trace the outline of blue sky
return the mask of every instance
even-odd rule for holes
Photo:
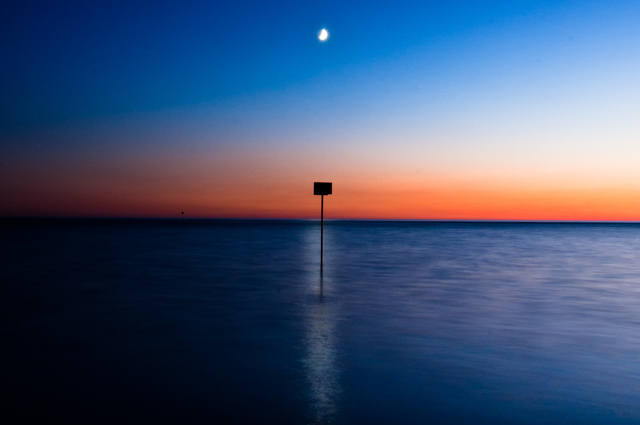
[[[187,157],[171,163],[170,155],[251,157],[259,151],[265,168],[278,169],[273,158],[290,154],[300,165],[320,156],[328,174],[350,179],[351,170],[378,170],[377,175],[405,181],[410,173],[443,173],[471,181],[543,181],[570,189],[578,180],[590,185],[635,186],[639,130],[635,120],[640,102],[640,3],[629,1],[270,2],[22,2],[4,6],[0,24],[0,51],[6,65],[0,70],[0,150],[16,172],[43,165],[30,157],[51,157],[50,179],[66,170],[64,157],[83,162],[102,156],[116,162],[154,155],[169,168],[189,166]],[[327,43],[319,43],[315,35],[324,26],[331,32]],[[238,168],[253,167],[258,159],[244,162],[236,158]],[[290,178],[308,178],[301,170],[290,170]],[[147,178],[166,179],[156,172]],[[277,178],[265,171],[264,178]]]
[[[369,90],[366,82],[393,89],[411,85],[440,85],[422,89],[455,89],[456,82],[492,92],[492,84],[533,85],[538,81],[529,78],[545,79],[551,90],[577,72],[579,78],[608,66],[610,61],[636,61],[638,7],[635,2],[497,1],[430,2],[232,2],[59,2],[19,2],[5,7],[2,29],[2,50],[9,66],[3,67],[3,109],[13,122],[2,126],[63,121],[69,119],[214,104],[243,96],[279,91],[331,77],[341,89],[363,76],[374,81],[361,81],[352,89]],[[328,44],[315,43],[316,30],[326,26],[332,34]]]

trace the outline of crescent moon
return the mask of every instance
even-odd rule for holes
[[[323,28],[319,31],[318,35],[318,39],[322,42],[326,41],[328,39],[329,35],[328,31],[324,28]]]

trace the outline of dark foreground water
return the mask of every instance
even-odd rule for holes
[[[23,421],[92,423],[421,424],[640,424],[640,226],[631,224],[572,224],[332,222],[325,225],[324,277],[319,274],[319,222],[107,221],[5,221],[0,224],[0,375],[3,416],[17,413]]]

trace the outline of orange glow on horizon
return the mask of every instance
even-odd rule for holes
[[[334,181],[334,193],[325,198],[325,219],[499,220],[621,221],[640,221],[640,189],[532,189],[516,191],[499,188],[447,185],[428,188],[389,188],[371,191],[361,186]],[[317,219],[319,214],[320,199],[312,194],[312,181],[277,188],[265,183],[249,189],[236,187],[233,191],[216,190],[204,184],[182,192],[179,187],[165,186],[163,193],[139,189],[94,191],[86,189],[63,190],[52,188],[14,193],[12,204],[19,206],[13,210],[5,208],[3,216],[82,216],[109,217],[180,217],[183,210],[188,218]]]
[[[625,185],[615,181],[579,186],[580,178],[536,179],[528,173],[526,178],[476,172],[472,176],[441,173],[401,175],[398,170],[370,166],[348,167],[345,160],[334,159],[332,169],[324,166],[329,160],[317,161],[315,157],[281,156],[273,154],[265,159],[265,151],[247,155],[238,153],[204,157],[153,157],[116,159],[108,162],[68,161],[50,161],[33,167],[36,171],[29,173],[18,167],[4,171],[15,178],[12,186],[0,186],[0,197],[5,201],[0,208],[0,216],[133,217],[181,217],[181,211],[189,218],[314,219],[319,217],[320,198],[313,195],[313,181],[333,181],[333,194],[325,198],[325,218],[330,219],[500,220],[640,221],[640,185]]]

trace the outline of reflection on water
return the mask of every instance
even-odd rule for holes
[[[331,296],[330,279],[325,278],[323,273],[319,273],[319,233],[315,227],[309,227],[305,235],[305,247],[310,267],[308,271],[304,309],[305,331],[304,340],[305,354],[303,362],[308,387],[307,396],[309,403],[310,415],[314,423],[333,423],[337,417],[339,400],[342,390],[340,383],[340,372],[337,361],[338,349],[338,344],[336,340],[337,300]],[[332,270],[332,264],[325,264],[325,272]],[[331,235],[329,230],[328,242],[331,246]],[[325,244],[327,239],[325,234]]]
[[[335,339],[335,305],[324,300],[323,291],[324,282],[321,282],[320,295],[316,302],[308,304],[306,314],[305,339],[306,355],[303,361],[309,386],[309,394],[311,411],[316,423],[329,423],[333,421],[336,415],[337,403],[341,390],[339,379],[339,370],[336,359],[337,353],[337,347]]]

